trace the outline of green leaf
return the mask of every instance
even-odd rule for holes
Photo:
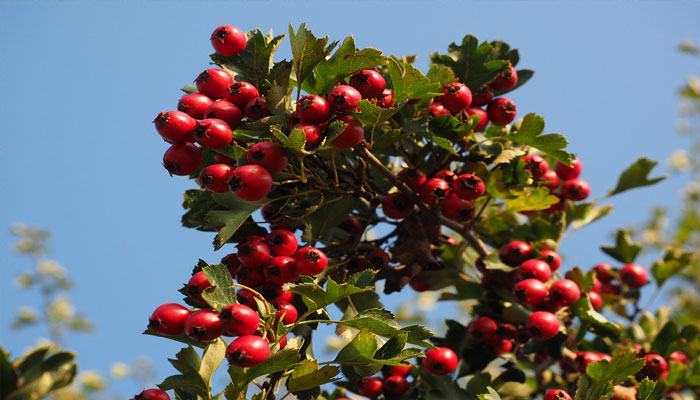
[[[471,127],[469,123],[463,123],[453,116],[447,115],[440,116],[430,119],[429,124],[430,131],[439,136],[450,139],[455,140],[465,137],[469,134]]]
[[[286,144],[287,148],[301,155],[305,146],[306,140],[306,136],[305,132],[301,129],[294,128],[289,136],[288,141]]]
[[[273,36],[272,32],[265,36],[260,29],[247,33],[247,44],[245,49],[237,55],[232,57],[226,57],[216,53],[212,54],[211,58],[216,64],[233,73],[237,81],[243,81],[251,83],[263,93],[267,92],[269,85],[266,79],[273,65],[273,57],[280,45],[285,35]]]
[[[202,377],[199,372],[202,365],[202,361],[197,353],[192,346],[181,349],[176,355],[176,359],[167,359],[181,374],[167,377],[158,387],[162,390],[169,390],[177,388],[185,388],[205,396],[209,393],[209,382]],[[219,337],[216,341],[222,341]]]
[[[311,224],[312,239],[311,243],[324,238],[331,232],[331,229],[337,226],[341,223],[346,220],[351,211],[358,205],[358,199],[348,196],[344,196],[327,200],[326,202],[321,204],[317,210],[304,219],[304,222]]]
[[[637,394],[639,400],[658,400],[662,399],[665,393],[666,389],[666,385],[662,382],[658,382],[645,378],[639,383],[638,390],[638,396]]]
[[[0,399],[6,399],[8,395],[16,389],[18,385],[18,376],[9,359],[9,355],[0,346]]]
[[[290,86],[290,76],[292,69],[292,63],[285,60],[280,62],[275,63],[271,71],[270,70],[271,82],[270,87],[265,97],[268,109],[275,115],[285,115],[285,111],[289,108],[289,104],[293,87]]]
[[[379,353],[379,347],[375,335],[366,330],[361,330],[350,343],[340,350],[334,361],[341,363],[359,363],[389,365],[407,365],[403,360],[416,357],[422,353],[419,349],[405,349],[390,358],[382,359],[376,357],[377,353],[380,356],[391,352],[383,350]],[[391,346],[396,342],[393,342]]]
[[[341,120],[337,120],[330,123],[326,129],[325,136],[326,134],[326,143],[332,142],[338,135],[344,131],[347,126],[347,124]]]
[[[612,362],[605,360],[598,361],[590,364],[586,367],[586,374],[591,377],[594,382],[609,382],[616,384],[624,381],[635,374],[643,368],[645,364],[644,358],[639,358],[633,353],[628,354],[619,354],[614,356]]]
[[[440,95],[440,91],[442,87],[439,83],[435,83],[425,76],[416,68],[405,60],[400,60],[395,57],[389,59],[388,71],[393,86],[394,94],[394,102],[398,103],[408,99],[422,99],[435,97]]]
[[[207,279],[212,285],[203,291],[202,296],[207,303],[216,311],[220,312],[222,308],[228,305],[237,303],[235,289],[231,275],[227,267],[224,264],[208,265],[202,269]]]
[[[448,67],[444,65],[436,64],[431,65],[427,75],[428,79],[441,85],[445,85],[453,82],[457,79],[455,76],[453,71]]]
[[[477,37],[470,34],[465,36],[461,44],[451,43],[448,48],[448,55],[440,55],[436,53],[431,56],[431,63],[444,65],[452,69],[458,79],[465,84],[473,91],[478,90],[482,85],[490,82],[498,75],[506,70],[511,62],[504,60],[491,60],[494,48],[490,43],[486,42],[479,44]]]
[[[386,108],[382,108],[371,103],[367,100],[361,100],[358,105],[360,112],[352,114],[354,117],[361,122],[364,127],[375,127],[389,119],[401,109],[405,104],[405,102],[399,103],[395,103],[395,107]]]
[[[229,209],[231,211],[220,211],[222,210],[209,211],[206,215],[207,223],[217,227],[222,227],[214,239],[215,251],[222,247],[233,235],[248,217],[254,212],[272,200],[266,199],[253,202],[246,201],[239,198],[229,191],[225,193],[214,193],[212,196],[217,203]]]
[[[650,269],[659,287],[667,280],[673,276],[678,274],[687,266],[692,262],[694,255],[692,252],[686,252],[681,249],[675,248],[671,248],[666,250],[663,257],[653,263]]]
[[[549,190],[545,188],[539,188],[535,189],[527,188],[519,193],[517,192],[517,197],[506,200],[506,211],[528,211],[543,210],[549,208],[551,205],[559,202],[559,198],[550,194]]]
[[[217,204],[212,198],[212,192],[207,190],[193,189],[189,189],[184,192],[184,200],[182,206],[186,211],[181,220],[183,226],[189,228],[200,228],[207,225],[206,218],[206,213],[213,209],[219,208]]]
[[[350,75],[365,69],[370,69],[380,65],[386,64],[386,59],[379,50],[372,48],[363,49],[358,51],[355,46],[355,42],[353,36],[348,36],[331,57],[327,59],[323,59],[313,70],[313,74],[306,79],[304,83],[303,89],[310,94],[325,94],[334,86]]]
[[[433,348],[431,344],[425,341],[434,335],[432,332],[426,328],[416,325],[408,327],[402,329],[395,320],[395,316],[388,310],[375,308],[362,311],[353,317],[343,321],[343,325],[349,326],[361,330],[366,330],[372,333],[389,338],[400,334],[406,334],[406,342],[424,347]]]
[[[366,287],[362,288],[346,283],[338,284],[332,278],[328,278],[326,286],[326,290],[321,286],[315,283],[301,283],[291,285],[287,290],[300,295],[303,301],[307,307],[309,312],[314,312],[349,296],[359,293],[371,291],[374,287]]]
[[[479,400],[501,400],[500,396],[491,386],[487,387],[488,393],[486,394],[481,394],[477,396]]]
[[[562,150],[567,146],[568,142],[564,136],[558,133],[542,134],[544,130],[545,126],[544,118],[533,113],[530,113],[525,116],[520,127],[516,132],[504,136],[504,139],[530,146],[537,149],[553,158],[568,165],[574,158],[572,154]]]
[[[299,337],[289,341],[284,349],[272,354],[266,361],[246,369],[241,368],[234,365],[229,366],[228,371],[233,383],[234,388],[226,390],[233,395],[241,392],[245,394],[245,388],[256,378],[288,370],[295,366],[299,362],[301,342]]]
[[[329,40],[328,36],[321,38],[316,38],[311,31],[307,29],[305,23],[301,24],[296,33],[290,22],[289,29],[289,34],[293,57],[293,63],[296,74],[296,79],[301,85],[316,66],[330,53],[338,42],[333,42],[327,46]]]
[[[668,321],[658,333],[654,339],[652,343],[650,352],[660,354],[668,354],[669,347],[680,339],[680,332],[678,324],[674,321]]]
[[[191,94],[192,93],[198,93],[198,90],[196,86],[191,84],[188,84],[182,87],[181,90],[182,91],[185,93]]]
[[[595,202],[587,202],[583,203],[577,203],[567,208],[566,213],[567,226],[570,225],[574,229],[579,229],[611,213],[613,209],[613,205],[605,205],[597,207]]]
[[[310,389],[328,383],[333,382],[339,379],[334,377],[340,373],[340,368],[336,366],[327,365],[319,369],[317,360],[304,360],[294,368],[288,382],[288,388],[290,392],[296,392]]]
[[[590,302],[587,298],[582,298],[572,305],[571,308],[574,314],[581,319],[581,321],[589,324],[591,330],[598,334],[613,338],[618,338],[624,334],[624,329],[620,326],[610,321],[601,314],[594,310]]]
[[[451,141],[445,138],[444,138],[430,134],[426,135],[429,141],[430,141],[434,144],[443,149],[448,151],[449,152],[456,155],[458,154],[456,150],[455,150]]]
[[[651,171],[658,163],[645,158],[640,158],[625,170],[622,173],[615,188],[609,192],[608,197],[625,191],[631,189],[651,185],[665,179],[665,176],[662,176],[650,179],[649,175]]]
[[[624,263],[633,263],[637,256],[642,250],[642,244],[632,242],[630,234],[624,230],[618,230],[616,234],[616,243],[614,247],[610,246],[601,246],[601,250],[615,259]]]

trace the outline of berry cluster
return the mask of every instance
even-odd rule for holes
[[[164,391],[157,389],[145,389],[140,393],[134,396],[131,400],[170,400],[169,395]]]

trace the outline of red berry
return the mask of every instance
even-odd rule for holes
[[[454,181],[452,186],[454,193],[463,199],[468,200],[473,200],[481,196],[485,193],[485,186],[481,178],[476,175],[467,173],[458,176],[456,180]]]
[[[553,214],[561,212],[565,210],[567,205],[566,199],[560,194],[558,193],[549,193],[552,195],[558,198],[558,202],[553,204],[547,209],[543,210],[544,213],[549,214]]]
[[[236,27],[229,25],[224,25],[217,28],[211,35],[211,42],[216,52],[223,56],[230,57],[234,56],[242,52],[245,48],[247,44],[247,41],[245,33]]]
[[[609,295],[616,296],[620,295],[621,291],[620,287],[617,283],[613,282],[609,283],[603,284],[599,292],[600,294],[605,295]]]
[[[284,230],[276,230],[268,234],[265,240],[272,254],[276,256],[287,256],[291,257],[296,251],[298,247],[298,241],[292,232]]]
[[[476,321],[472,322],[469,328],[469,333],[471,337],[475,340],[480,341],[487,341],[491,339],[496,333],[498,329],[497,325],[491,318],[485,317],[479,317]]]
[[[149,319],[148,327],[152,330],[160,334],[167,335],[178,335],[184,333],[184,325],[185,321],[190,314],[190,312],[187,308],[175,303],[167,303],[158,307],[152,314]]]
[[[386,216],[393,219],[402,219],[408,216],[413,212],[414,204],[405,196],[402,193],[396,192],[385,197],[382,202],[383,211]]]
[[[331,109],[329,104],[323,97],[316,95],[305,95],[297,102],[296,109],[297,114],[301,121],[307,123],[320,123],[328,120],[331,115]]]
[[[268,264],[264,268],[264,274],[267,282],[281,285],[290,282],[295,282],[299,277],[293,258],[286,256],[279,256],[271,259]]]
[[[383,383],[381,379],[374,377],[364,377],[358,381],[357,386],[357,391],[360,395],[372,398],[378,397],[382,392]]]
[[[240,109],[245,109],[246,105],[252,100],[256,98],[260,97],[258,89],[253,85],[247,82],[234,82],[227,90],[227,95],[226,100],[231,103],[235,105]]]
[[[501,97],[490,102],[487,108],[489,119],[493,124],[501,126],[511,123],[515,118],[517,114],[517,110],[514,102],[507,98]]]
[[[450,185],[445,180],[437,178],[430,178],[423,183],[418,189],[418,195],[422,201],[431,206],[435,206],[442,201],[448,199],[451,192]]]
[[[572,400],[572,397],[565,391],[561,389],[551,389],[545,393],[543,400]]]
[[[235,169],[228,183],[230,190],[240,198],[249,201],[257,201],[263,199],[270,191],[272,187],[272,178],[269,172],[263,167],[256,165],[246,165]]]
[[[517,72],[511,64],[508,69],[504,72],[496,77],[490,85],[493,88],[499,91],[507,91],[512,89],[517,84],[518,78]]]
[[[236,253],[232,253],[223,257],[220,262],[226,266],[232,276],[235,276],[235,272],[239,269],[242,264],[238,258]]]
[[[252,335],[245,335],[239,337],[230,343],[226,350],[226,358],[230,364],[240,367],[251,367],[267,360],[270,355],[270,349],[267,341],[261,337]]]
[[[530,259],[523,262],[520,266],[518,270],[524,278],[532,278],[540,280],[542,282],[547,282],[551,277],[552,273],[550,268],[548,264],[542,260],[536,259]]]
[[[528,154],[521,158],[525,165],[525,169],[527,169],[532,175],[533,179],[538,180],[542,178],[547,171],[549,171],[549,167],[547,161],[540,156],[535,154]]]
[[[267,107],[266,100],[264,97],[256,97],[248,102],[245,107],[245,115],[250,119],[255,121],[266,117],[272,115]]]
[[[276,299],[277,302],[281,301],[292,302],[294,298],[294,293],[293,293],[289,291],[282,290],[280,294]]]
[[[559,187],[560,183],[560,179],[558,174],[554,171],[552,170],[548,170],[542,175],[541,180],[542,180],[546,182],[545,187],[551,190],[555,190]]]
[[[430,118],[432,118],[445,115],[451,115],[450,111],[441,104],[442,103],[435,102],[428,106],[426,109]]]
[[[133,400],[170,400],[169,395],[164,391],[157,389],[147,389],[136,395]]]
[[[540,252],[541,257],[539,258],[547,263],[552,271],[558,270],[561,265],[562,261],[560,256],[554,251],[549,249],[545,249]]]
[[[393,375],[385,379],[383,385],[384,391],[388,394],[392,396],[400,396],[407,392],[410,386],[410,385],[404,376]]]
[[[588,351],[579,352],[575,360],[576,365],[579,372],[585,373],[586,367],[592,363],[602,360],[601,353],[592,352]]]
[[[382,108],[389,108],[393,106],[394,98],[394,93],[392,90],[388,89],[384,89],[382,93],[377,100],[377,101],[376,105]]]
[[[437,97],[437,101],[443,105],[450,111],[454,113],[466,109],[471,104],[472,98],[472,93],[466,85],[458,82],[454,82],[443,86],[442,92],[441,96]]]
[[[327,98],[328,102],[333,109],[334,110],[340,112],[349,112],[355,110],[362,97],[361,93],[356,89],[348,85],[339,85],[334,88],[328,93]]]
[[[548,290],[544,283],[536,279],[526,279],[519,282],[514,286],[513,293],[516,298],[519,301],[525,304],[530,304],[534,305],[539,304],[543,301],[548,294]]]
[[[219,315],[224,329],[223,335],[228,336],[234,336],[249,335],[254,333],[257,331],[260,321],[258,313],[248,306],[243,304],[230,304],[230,305],[223,307]]]
[[[534,311],[527,320],[527,327],[535,338],[542,340],[546,340],[556,335],[560,327],[560,321],[555,315],[550,312],[544,311]]]
[[[233,135],[231,129],[227,123],[221,119],[210,118],[198,121],[197,126],[194,132],[194,137],[197,142],[205,148],[216,149],[226,146],[233,140]]]
[[[306,141],[305,148],[310,149],[320,144],[322,140],[323,133],[319,126],[311,124],[301,123],[302,124],[295,125],[292,129],[300,129],[305,132],[306,137]]]
[[[555,166],[555,170],[559,177],[565,180],[578,178],[582,171],[582,164],[577,156],[571,163],[570,167],[558,161]]]
[[[382,372],[383,376],[387,378],[391,376],[397,376],[406,377],[410,374],[411,370],[411,365],[405,366],[392,366],[386,365],[382,367]]]
[[[238,302],[242,304],[246,305],[252,308],[257,307],[256,300],[255,302],[256,295],[251,291],[247,289],[242,289],[240,290],[239,290],[236,296]]]
[[[199,75],[195,81],[198,91],[213,99],[218,99],[225,98],[228,93],[228,89],[233,83],[233,79],[230,74],[222,69],[207,69]]]
[[[240,124],[242,117],[241,110],[235,105],[225,100],[219,100],[212,103],[207,109],[204,116],[206,118],[215,118],[223,121],[232,129],[236,129]]]
[[[200,303],[206,303],[202,297],[202,292],[207,288],[211,286],[210,282],[207,279],[203,271],[199,271],[192,276],[186,285],[186,289],[190,298],[194,301]]]
[[[647,377],[652,380],[664,379],[668,376],[669,370],[669,366],[666,360],[661,355],[653,353],[649,353],[644,356],[646,363],[642,370],[640,372],[641,377]]]
[[[379,72],[372,70],[364,70],[356,73],[350,78],[349,84],[360,92],[364,99],[380,97],[386,86],[385,80]]]
[[[473,129],[476,133],[484,130],[489,121],[488,119],[488,115],[486,111],[479,107],[473,106],[469,106],[471,107],[467,107],[466,112],[469,117],[478,116],[479,120],[477,124]]]
[[[252,164],[260,165],[272,173],[280,172],[286,168],[288,164],[288,156],[283,146],[277,143],[271,142],[261,142],[252,146],[247,153],[248,162]]]
[[[226,164],[235,167],[236,163],[237,162],[233,159],[223,154],[215,152],[211,152],[211,154],[214,159],[217,163]]]
[[[179,101],[178,104],[178,110],[186,113],[193,118],[198,119],[203,119],[206,111],[208,107],[212,104],[212,100],[204,94],[198,93],[192,93],[184,95]]]
[[[438,375],[444,375],[454,371],[457,367],[459,360],[455,352],[448,348],[444,347],[439,347],[436,349],[431,349],[426,352],[426,357],[422,360],[423,365],[433,374]]]
[[[530,245],[522,241],[512,241],[502,246],[499,250],[500,259],[506,264],[510,266],[516,266],[531,258],[533,255],[533,250]]]
[[[474,91],[471,106],[482,106],[486,105],[492,101],[494,95],[492,90],[488,84],[483,84],[477,92]]]
[[[591,188],[589,184],[585,180],[579,179],[571,179],[565,181],[562,189],[562,193],[563,197],[571,200],[578,201],[583,200],[590,195]]]
[[[631,263],[631,264],[624,265],[620,271],[620,278],[624,283],[633,288],[638,288],[643,286],[648,283],[648,275],[646,269],[640,265]]]
[[[287,302],[281,301],[278,304],[278,310],[276,316],[278,321],[281,317],[283,324],[288,325],[292,324],[297,321],[298,313],[295,307],[291,304]]]
[[[173,143],[185,142],[190,138],[192,132],[196,126],[196,120],[186,113],[179,111],[160,112],[154,121],[157,131],[166,142]]]
[[[452,185],[457,178],[457,176],[453,171],[447,170],[441,170],[436,173],[431,177],[436,178],[437,178],[445,180],[448,184]]]
[[[587,294],[593,308],[596,310],[600,309],[602,305],[603,301],[602,296],[597,292],[592,291]]]
[[[214,164],[203,168],[199,175],[199,183],[201,187],[217,193],[223,193],[228,191],[228,182],[233,172],[233,167],[226,164]]]
[[[347,124],[346,128],[331,142],[334,146],[341,149],[345,149],[353,147],[359,144],[364,139],[364,130],[362,125],[355,117],[348,115],[338,116],[337,120],[341,121]]]
[[[237,255],[242,264],[249,268],[255,269],[263,266],[270,260],[271,256],[270,251],[267,245],[258,241],[240,243],[237,247],[238,251]]]
[[[555,303],[565,306],[571,306],[579,300],[581,294],[579,286],[574,281],[567,279],[562,279],[553,283],[550,288],[550,296]]]
[[[475,208],[472,202],[461,198],[454,194],[451,194],[449,198],[440,203],[441,212],[448,218],[460,222],[472,219],[474,215]]]
[[[683,352],[681,351],[673,351],[669,356],[669,360],[672,361],[683,364],[688,364],[691,360],[689,356]]]
[[[222,335],[223,331],[223,326],[218,313],[210,310],[199,310],[190,314],[190,315],[185,321],[185,331],[186,335],[195,340],[200,341],[211,341]]]
[[[165,153],[163,157],[163,165],[170,174],[182,176],[190,175],[198,170],[201,164],[203,156],[201,150],[193,144],[188,142],[173,144]]]
[[[489,352],[499,355],[506,353],[512,350],[513,344],[512,340],[497,338],[486,343],[487,348]]]
[[[614,277],[614,268],[610,265],[606,263],[599,263],[594,267],[595,273],[596,271],[596,276],[601,282],[606,283],[610,282]]]
[[[398,174],[398,177],[407,185],[412,189],[417,190],[427,179],[425,175],[421,170],[414,167],[403,168]]]
[[[431,287],[419,276],[415,277],[409,281],[409,284],[414,291],[418,292],[422,292],[426,291],[431,290]]]
[[[375,248],[368,254],[367,258],[370,263],[374,268],[379,269],[383,268],[387,266],[390,260],[390,256],[386,252],[379,248]]]
[[[294,259],[297,271],[302,275],[315,275],[321,272],[326,268],[328,261],[326,254],[322,251],[313,247],[305,247],[296,252]]]

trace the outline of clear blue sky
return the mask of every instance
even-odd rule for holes
[[[17,353],[45,333],[35,330],[20,336],[7,328],[16,306],[35,303],[35,296],[20,295],[11,282],[26,263],[10,253],[9,225],[19,221],[49,228],[55,237],[52,256],[66,266],[77,285],[72,299],[97,324],[97,334],[72,336],[66,346],[79,352],[82,368],[107,370],[110,361],[131,361],[143,354],[156,361],[161,378],[173,371],[164,361],[179,348],[175,343],[139,335],[151,310],[160,303],[179,300],[178,289],[198,257],[215,262],[225,253],[213,254],[210,235],[180,227],[182,192],[193,184],[182,178],[170,178],[160,164],[165,147],[150,123],[159,110],[175,109],[182,85],[189,83],[208,65],[209,35],[218,25],[231,24],[246,30],[259,28],[285,34],[289,22],[306,22],[315,33],[337,39],[354,34],[359,45],[376,47],[388,54],[419,55],[418,65],[425,70],[429,55],[470,32],[485,40],[502,39],[521,50],[521,66],[537,71],[533,79],[513,95],[521,115],[534,111],[546,118],[548,131],[565,133],[584,165],[584,177],[593,184],[593,197],[599,197],[615,184],[618,172],[641,155],[662,161],[685,142],[673,132],[677,103],[674,92],[688,75],[699,73],[697,62],[675,50],[682,39],[699,40],[700,3],[694,1],[540,2],[419,2],[415,1],[251,2],[20,2],[0,1],[0,112],[3,140],[0,145],[0,210],[0,342]],[[683,179],[670,179],[652,189],[633,191],[614,199],[616,213],[564,242],[565,269],[575,265],[588,266],[607,259],[598,249],[614,227],[645,219],[651,205],[674,205]],[[279,57],[290,57],[286,40]]]

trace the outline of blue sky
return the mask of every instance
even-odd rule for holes
[[[416,65],[425,70],[429,54],[472,32],[483,40],[503,39],[521,51],[521,67],[536,70],[533,80],[512,95],[521,115],[533,111],[545,117],[548,131],[565,133],[584,165],[583,177],[591,182],[595,199],[614,186],[618,173],[639,156],[661,160],[686,143],[672,130],[677,118],[675,90],[689,75],[698,73],[697,60],[678,53],[677,46],[683,39],[699,40],[700,3],[687,1],[548,2],[420,2],[416,1],[292,2],[4,2],[0,2],[0,112],[3,140],[0,146],[0,180],[4,188],[0,201],[0,304],[0,340],[10,350],[19,352],[44,333],[35,329],[22,336],[7,329],[15,307],[36,302],[33,295],[18,294],[11,281],[27,263],[11,254],[9,227],[14,221],[40,225],[54,232],[52,256],[66,266],[77,285],[72,300],[98,325],[96,334],[70,337],[66,346],[79,352],[82,368],[107,370],[110,361],[131,361],[143,354],[156,361],[161,377],[172,371],[164,360],[179,348],[173,343],[139,335],[150,312],[160,303],[180,300],[177,292],[197,258],[216,261],[225,253],[213,253],[209,235],[180,227],[182,192],[193,184],[182,178],[170,178],[160,164],[165,147],[150,123],[159,111],[176,108],[180,88],[208,66],[210,32],[219,25],[231,24],[245,30],[258,27],[284,34],[290,21],[296,26],[303,21],[317,34],[339,39],[353,33],[360,47],[373,46],[388,54],[420,56]],[[645,219],[652,205],[674,205],[685,180],[676,177],[650,189],[635,190],[614,198],[615,214],[568,239],[562,247],[566,269],[576,265],[587,267],[607,258],[598,250],[614,227]],[[290,56],[286,40],[277,59]]]

